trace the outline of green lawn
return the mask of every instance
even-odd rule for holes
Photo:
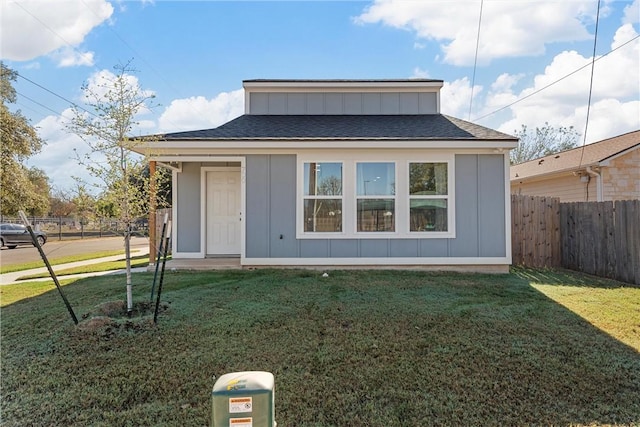
[[[523,270],[499,276],[389,271],[334,271],[324,278],[316,271],[282,270],[165,273],[164,302],[168,307],[154,327],[148,317],[113,321],[83,321],[75,328],[55,288],[43,290],[40,283],[0,286],[2,310],[2,424],[6,426],[43,425],[82,426],[207,426],[211,420],[211,389],[217,376],[233,371],[262,370],[273,372],[276,382],[276,420],[280,426],[554,425],[638,425],[640,418],[640,288],[572,273]],[[123,275],[80,280],[63,287],[79,317],[90,316],[100,304],[125,298]],[[148,301],[152,273],[133,275],[136,301]],[[624,310],[592,310],[599,305],[619,304]]]
[[[124,250],[112,250],[110,251],[106,251],[82,254],[64,257],[52,258],[48,260],[51,265],[56,265],[105,257],[113,256],[122,254],[124,256]],[[0,273],[3,274],[37,268],[45,267],[45,263],[41,260],[33,262],[9,265],[0,265]]]
[[[126,260],[120,260],[116,261],[110,261],[86,265],[73,268],[55,270],[57,276],[61,276],[68,275],[107,271],[125,269],[126,267]],[[131,268],[141,267],[145,267],[149,265],[149,256],[147,255],[131,257]],[[47,271],[46,273],[27,275],[19,277],[18,280],[26,280],[49,277],[49,273]]]

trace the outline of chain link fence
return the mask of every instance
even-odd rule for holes
[[[111,218],[101,218],[93,219],[73,217],[28,217],[34,229],[46,232],[49,240],[69,240],[89,238],[99,238],[106,237],[123,236],[126,230],[124,222]],[[133,235],[144,236],[148,236],[148,218],[140,218],[133,223],[131,231]],[[0,215],[0,223],[22,223],[19,217],[8,216]]]

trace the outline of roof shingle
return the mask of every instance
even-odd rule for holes
[[[439,114],[429,115],[243,115],[216,128],[192,131],[169,133],[162,136],[162,140],[263,140],[272,139],[295,140],[304,139],[319,140],[332,139],[336,140],[349,139],[371,140],[375,139],[400,140],[518,140],[515,137],[459,119]]]
[[[633,147],[640,146],[640,130],[638,130],[573,149],[542,157],[510,167],[510,176],[511,180],[520,180],[540,175],[544,175],[559,172],[576,170],[588,166],[592,166]]]

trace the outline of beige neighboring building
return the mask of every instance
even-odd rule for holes
[[[639,130],[580,147],[543,157],[510,167],[511,194],[559,197],[561,202],[602,201],[640,199],[640,130]]]

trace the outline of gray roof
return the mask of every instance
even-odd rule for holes
[[[453,117],[439,114],[429,115],[243,115],[216,128],[201,130],[170,133],[160,136],[164,140],[265,140],[269,139],[290,140],[308,139],[313,140],[467,140],[518,140],[515,137]]]

